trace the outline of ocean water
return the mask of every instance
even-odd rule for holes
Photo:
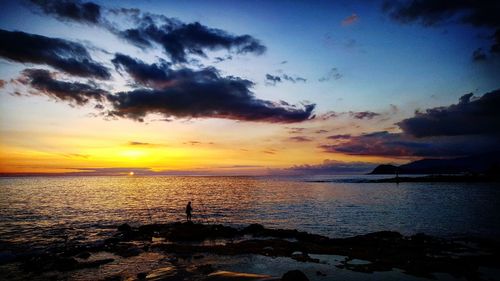
[[[0,178],[0,248],[26,247],[35,248],[67,242],[83,242],[101,239],[111,234],[118,225],[125,222],[134,225],[149,223],[166,223],[185,219],[184,209],[187,202],[192,201],[194,210],[193,219],[198,222],[209,223],[220,223],[237,226],[253,223],[259,223],[272,228],[292,228],[333,237],[345,237],[383,230],[393,230],[408,235],[422,232],[443,237],[471,235],[493,238],[500,237],[500,188],[493,183],[362,183],[348,182],[357,176],[328,177],[333,182],[309,182],[315,178],[287,177],[214,177],[180,176],[132,176],[100,177],[36,177]]]

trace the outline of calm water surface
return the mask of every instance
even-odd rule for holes
[[[293,228],[334,237],[344,237],[382,230],[393,230],[408,234],[421,232],[442,236],[451,236],[467,234],[490,237],[500,237],[500,189],[492,183],[477,184],[451,183],[406,183],[398,184],[386,183],[306,182],[304,178],[248,177],[188,177],[166,176],[133,176],[129,177],[46,177],[0,178],[0,246],[7,247],[23,245],[33,247],[62,242],[66,239],[74,242],[100,239],[108,235],[119,224],[126,222],[132,224],[165,223],[184,219],[184,208],[188,200],[193,201],[195,221],[207,223],[221,223],[239,226],[251,223],[261,223],[267,227],[280,228]]]

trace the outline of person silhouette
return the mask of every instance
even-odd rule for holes
[[[191,205],[191,201],[189,201],[186,207],[186,208],[185,212],[186,210],[187,221],[191,221],[192,217],[192,211],[193,209]]]

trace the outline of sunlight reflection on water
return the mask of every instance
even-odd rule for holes
[[[492,184],[403,183],[398,185],[386,183],[318,183],[306,182],[302,179],[259,177],[188,177],[166,176],[126,176],[122,177],[54,177],[0,178],[0,241],[18,244],[28,243],[40,244],[63,243],[65,239],[76,240],[95,240],[115,229],[116,225],[126,222],[132,224],[165,223],[184,219],[184,207],[188,200],[193,202],[195,221],[207,223],[220,223],[238,225],[260,223],[268,227],[283,228],[295,228],[332,237],[344,237],[381,230],[393,230],[408,234],[420,232],[443,236],[462,234],[471,234],[494,237],[500,234],[500,190]]]

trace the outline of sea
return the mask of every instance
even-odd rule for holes
[[[0,249],[41,249],[70,242],[85,243],[110,237],[118,225],[125,223],[136,225],[155,223],[166,223],[185,220],[185,207],[188,201],[192,201],[194,222],[222,224],[240,227],[253,223],[258,223],[270,228],[296,229],[332,237],[347,237],[385,230],[397,231],[405,235],[421,233],[442,237],[476,236],[495,239],[500,238],[500,188],[494,183],[369,183],[364,181],[382,177],[363,175],[341,175],[337,176],[277,177],[231,176],[78,176],[36,177],[0,177]]]

